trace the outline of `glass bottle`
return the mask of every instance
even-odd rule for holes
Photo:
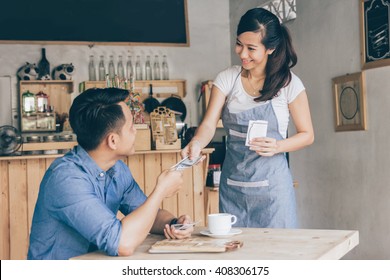
[[[89,68],[88,67],[89,71],[89,81],[96,81],[96,70],[94,60],[94,56],[92,55],[90,55]]]
[[[111,84],[111,80],[108,73],[107,75],[106,73],[106,78],[105,79],[106,83],[106,87],[108,88],[112,87]]]
[[[27,92],[24,92],[22,95],[22,105],[23,113],[35,113],[36,111],[36,98],[35,94],[32,93],[27,90]]]
[[[99,79],[100,81],[104,81],[106,77],[106,74],[104,60],[104,56],[102,55],[100,56],[99,69]]]
[[[37,111],[41,113],[47,112],[48,110],[48,95],[41,91],[36,94],[37,107]]]
[[[167,59],[166,55],[163,56],[162,69],[162,79],[165,80],[169,80],[169,70],[168,66]]]
[[[220,182],[221,170],[221,165],[219,164],[212,164],[208,166],[208,170],[206,182],[206,186],[211,187],[219,187]]]
[[[133,94],[135,93],[135,82],[134,75],[131,75],[129,80],[130,84],[130,93]]]
[[[114,79],[115,75],[115,69],[113,55],[110,55],[109,68],[108,66],[109,77],[110,79]]]
[[[146,58],[145,67],[145,79],[147,80],[151,80],[152,78],[152,71],[150,62],[150,58],[149,54]]]
[[[117,68],[118,74],[119,79],[124,79],[125,77],[124,72],[124,68],[122,60],[122,55],[119,55]]]
[[[154,64],[153,68],[154,80],[159,80],[161,79],[160,70],[160,66],[159,59],[158,55],[155,55]]]
[[[40,61],[39,60],[38,68],[39,72],[38,75],[38,79],[42,79],[43,78],[47,75],[49,75],[50,78],[50,64],[46,57],[46,52],[45,48],[42,48],[42,57]]]
[[[128,56],[128,60],[126,66],[126,72],[128,80],[131,81],[132,78],[134,73],[133,72],[132,56]]]
[[[136,69],[135,68],[136,72],[136,80],[143,80],[142,75],[142,71],[141,66],[140,57],[141,56],[137,55],[136,60],[136,67],[135,65]]]

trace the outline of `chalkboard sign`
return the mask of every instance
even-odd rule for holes
[[[46,0],[19,0],[17,1],[2,1],[0,16],[0,41],[4,43],[14,42],[19,43],[70,43],[101,44],[141,44],[172,45],[188,46],[187,5],[186,0],[64,0],[60,1]]]
[[[389,18],[390,10],[390,0],[361,0],[361,35],[362,41],[361,45],[362,49],[362,68],[364,69],[383,66],[390,65],[390,16]]]

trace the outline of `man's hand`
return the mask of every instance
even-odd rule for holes
[[[188,228],[184,229],[177,229],[172,225],[166,224],[164,230],[164,234],[167,239],[184,239],[190,237],[194,229],[194,227],[192,226]],[[183,215],[178,218],[177,223],[184,224],[192,223],[192,222],[191,218],[187,215]]]
[[[155,190],[156,190],[162,193],[164,198],[166,198],[170,197],[174,195],[179,191],[182,186],[183,182],[183,179],[182,172],[179,171],[165,170],[158,176],[157,180],[157,184]]]

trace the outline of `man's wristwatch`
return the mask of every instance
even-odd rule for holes
[[[174,218],[170,221],[169,226],[175,225],[173,224],[177,224],[178,219],[176,218]]]

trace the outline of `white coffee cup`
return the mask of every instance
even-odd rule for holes
[[[226,213],[220,213],[216,214],[209,214],[208,217],[208,228],[211,234],[226,234],[230,232],[232,225],[236,223],[238,218],[234,215]]]

